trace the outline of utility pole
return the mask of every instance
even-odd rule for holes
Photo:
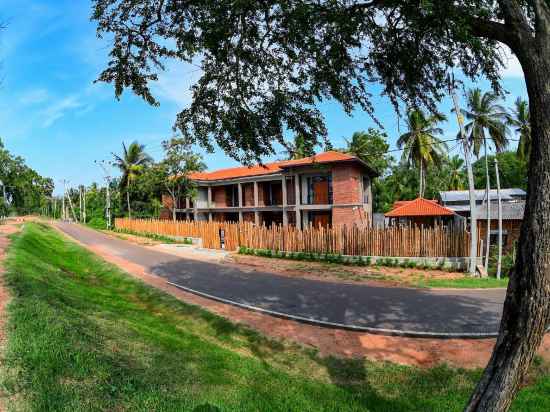
[[[463,148],[468,177],[470,208],[470,233],[471,237],[470,248],[470,258],[469,271],[470,275],[475,275],[476,271],[477,251],[477,245],[478,241],[477,234],[477,211],[473,171],[470,159],[470,145],[467,138],[464,126],[464,120],[460,111],[460,108],[454,85],[454,78],[449,79],[449,91],[452,97],[454,108],[459,126],[461,139],[463,144]]]
[[[106,162],[103,160],[101,161],[95,161],[95,163],[99,165],[103,171],[105,175],[106,185],[107,183],[106,192],[106,210],[107,226],[108,230],[111,230],[112,226],[111,208],[110,189],[111,177],[105,165]]]
[[[494,163],[495,165],[496,182],[497,188],[498,210],[497,215],[498,223],[498,246],[497,269],[497,274],[496,272],[497,279],[501,279],[501,271],[502,249],[502,202],[500,189],[500,185],[499,170],[497,156],[495,155]]]
[[[491,189],[489,173],[488,157],[487,148],[487,140],[484,135],[484,146],[485,158],[486,180],[486,196],[487,202],[486,207],[487,219],[487,223],[486,244],[484,268],[486,273],[488,272],[488,268],[490,253],[490,247],[491,225],[491,202],[490,189]]]
[[[63,184],[63,188],[62,207],[62,215],[61,217],[64,222],[66,219],[66,207],[65,203],[66,191],[66,185],[67,181],[64,179],[63,179],[59,181]]]
[[[82,223],[83,213],[82,208],[83,204],[82,193],[82,185],[79,185],[79,219],[80,223]]]
[[[86,188],[87,187],[83,186],[83,222],[85,225],[87,221],[86,206]]]

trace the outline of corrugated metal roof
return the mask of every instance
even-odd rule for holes
[[[517,201],[519,202],[502,203],[502,220],[522,220],[524,215],[525,205],[525,201]],[[487,209],[485,204],[477,207],[477,218],[481,220],[487,220]],[[498,203],[494,202],[491,202],[490,211],[491,215],[491,219],[497,220],[498,215]]]
[[[452,202],[469,202],[469,191],[466,190],[462,191],[443,191],[439,192],[441,199],[443,203]],[[508,189],[501,189],[501,197],[503,201],[509,201],[515,198],[522,198],[526,197],[526,193],[524,190],[517,188],[510,188]],[[483,188],[475,191],[477,201],[483,201],[486,196],[486,192]],[[495,189],[490,190],[490,195],[493,199],[497,197],[497,190]]]
[[[344,161],[356,161],[368,167],[365,163],[358,158],[352,155],[335,151],[329,151],[313,156],[301,159],[275,162],[263,165],[245,166],[218,170],[210,172],[198,172],[190,174],[190,178],[196,180],[220,180],[256,176],[278,173],[286,168],[298,166],[312,165],[317,163],[321,164],[326,163],[332,163]]]
[[[407,202],[385,214],[386,217],[404,217],[427,216],[453,216],[454,212],[448,208],[440,205],[435,201],[422,198],[417,198],[417,199]]]

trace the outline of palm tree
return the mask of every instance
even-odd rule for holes
[[[514,108],[511,114],[508,118],[508,124],[513,127],[516,133],[519,134],[520,139],[518,144],[517,153],[518,157],[522,160],[526,160],[529,159],[531,148],[531,128],[528,102],[520,97],[518,97],[514,104]]]
[[[443,130],[436,125],[440,122],[447,119],[444,115],[437,113],[427,116],[420,109],[410,109],[407,114],[407,120],[408,132],[400,136],[397,142],[397,146],[404,149],[402,159],[411,166],[417,166],[420,171],[419,196],[423,197],[425,189],[425,182],[426,168],[432,165],[441,165],[443,159],[445,155],[445,150],[446,146],[437,136],[442,134]]]
[[[508,144],[507,133],[507,121],[509,117],[505,108],[498,103],[499,97],[495,94],[491,92],[482,93],[480,88],[469,90],[466,96],[468,109],[461,110],[463,116],[469,121],[465,126],[465,130],[471,145],[473,146],[473,152],[478,158],[482,144],[484,148],[485,156],[487,155],[487,140],[490,139],[497,151],[501,151],[505,149]]]
[[[458,156],[455,156],[451,158],[450,157],[448,166],[450,171],[448,183],[448,190],[464,190],[465,186],[464,165],[464,160]]]
[[[122,143],[123,149],[122,157],[113,153],[114,159],[114,165],[119,168],[122,173],[121,186],[125,186],[127,199],[128,215],[131,219],[130,189],[132,182],[142,173],[144,168],[151,163],[152,159],[144,150],[144,145],[140,144],[136,140],[126,147],[125,143]]]
[[[482,93],[479,88],[468,90],[467,97],[467,103],[468,109],[461,109],[463,116],[470,122],[465,125],[465,130],[470,143],[473,147],[474,154],[479,158],[479,154],[482,144],[484,148],[486,175],[487,224],[486,249],[485,268],[487,271],[490,246],[490,229],[491,225],[490,216],[490,185],[487,146],[487,140],[490,139],[498,152],[504,150],[508,144],[507,133],[507,124],[509,116],[504,108],[498,103],[499,98],[495,93],[489,92]]]

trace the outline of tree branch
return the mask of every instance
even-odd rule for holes
[[[535,13],[535,28],[537,36],[548,36],[550,29],[550,7],[547,1],[543,0],[533,0],[533,6]]]

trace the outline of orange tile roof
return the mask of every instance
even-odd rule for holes
[[[344,153],[333,151],[329,151],[301,159],[281,161],[270,163],[264,165],[246,166],[223,169],[210,172],[198,172],[190,174],[190,178],[196,180],[220,180],[264,175],[282,172],[283,169],[295,166],[303,166],[318,163],[331,163],[343,161],[356,161],[364,164],[361,160],[354,156]]]
[[[422,198],[418,198],[411,201],[407,201],[403,204],[399,205],[389,212],[384,215],[387,217],[403,217],[426,216],[451,216],[455,214],[452,210],[440,205],[435,201]]]

